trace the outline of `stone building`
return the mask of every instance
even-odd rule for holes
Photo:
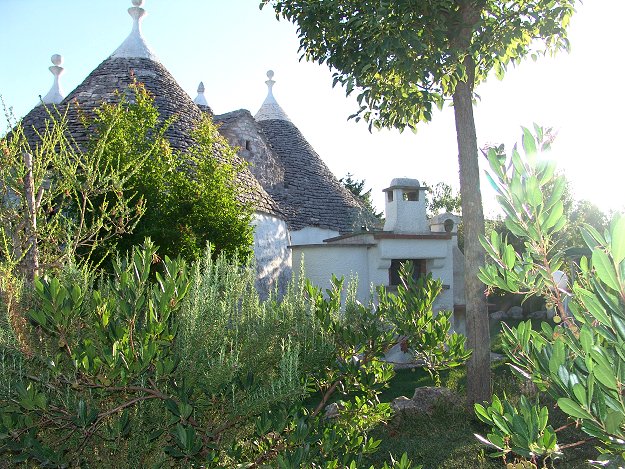
[[[454,296],[456,278],[454,270],[454,248],[457,249],[457,242],[452,233],[453,227],[443,232],[431,230],[426,214],[425,195],[426,188],[415,179],[397,178],[392,180],[390,187],[385,190],[385,222],[383,230],[361,230],[326,239],[322,243],[292,244],[294,270],[299,273],[302,257],[304,261],[305,275],[323,287],[329,287],[332,274],[345,277],[358,276],[357,298],[364,304],[370,299],[371,286],[384,285],[395,287],[400,283],[399,270],[402,263],[409,260],[413,263],[415,275],[430,274],[443,282],[443,289],[435,304],[437,309],[453,310],[459,304]]]
[[[346,275],[356,273],[360,276],[363,299],[368,293],[371,285],[387,285],[394,280],[399,260],[415,259],[423,272],[430,272],[443,279],[446,289],[439,302],[441,307],[454,308],[453,242],[451,233],[431,231],[425,216],[424,188],[415,179],[395,179],[387,191],[386,224],[382,231],[364,232],[359,229],[367,219],[367,211],[361,202],[338,181],[275,99],[273,93],[274,80],[272,71],[267,73],[268,96],[254,117],[247,109],[213,116],[224,136],[239,149],[239,157],[249,162],[248,169],[240,173],[241,197],[252,201],[255,208],[254,223],[255,227],[254,250],[258,267],[258,285],[264,293],[290,278],[293,264],[298,270],[301,257],[305,255],[308,275],[317,283],[324,284],[333,273]],[[160,62],[142,36],[143,0],[132,0],[133,6],[128,10],[134,22],[131,33],[114,53],[107,58],[73,91],[65,98],[58,79],[63,70],[60,56],[54,55],[51,69],[55,77],[52,89],[42,100],[42,104],[69,107],[69,126],[74,138],[80,143],[86,136],[70,103],[77,102],[83,112],[93,110],[102,102],[115,101],[117,92],[125,90],[134,77],[153,95],[162,119],[177,116],[165,135],[173,147],[184,152],[191,141],[190,132],[203,113],[213,114],[204,94],[204,85],[200,83],[197,96],[193,101]],[[26,129],[41,128],[48,113],[45,107],[39,104],[22,120]]]

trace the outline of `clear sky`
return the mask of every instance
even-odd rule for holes
[[[266,96],[266,70],[275,70],[274,96],[338,178],[350,172],[373,188],[374,202],[383,209],[382,191],[394,177],[414,177],[431,185],[441,180],[458,187],[457,151],[452,109],[434,113],[433,123],[420,125],[417,135],[386,130],[369,133],[366,124],[346,120],[356,108],[355,98],[345,98],[343,89],[331,87],[331,73],[326,67],[299,61],[296,27],[284,21],[277,21],[271,9],[258,10],[259,0],[147,0],[144,6],[149,13],[143,24],[144,37],[161,61],[193,99],[200,79],[205,83],[207,100],[217,114],[243,108],[256,112]],[[592,201],[604,210],[625,208],[625,151],[623,143],[625,103],[622,22],[625,17],[625,0],[586,0],[572,19],[569,34],[573,52],[522,64],[508,73],[502,82],[493,77],[476,89],[480,97],[475,110],[479,146],[489,143],[514,143],[520,135],[520,126],[536,123],[555,128],[558,134],[552,154],[573,184],[574,196]],[[56,52],[64,56],[62,83],[67,94],[118,47],[130,31],[131,20],[126,11],[131,0],[0,0],[0,42],[1,46],[0,94],[18,118],[28,112],[52,85],[50,56]],[[492,192],[482,183],[486,213],[495,213]]]

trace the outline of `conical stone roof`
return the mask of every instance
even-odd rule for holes
[[[276,101],[273,94],[274,72],[270,70],[267,74],[268,95],[261,107],[254,117],[262,129],[274,152],[278,157],[284,169],[284,182],[282,186],[274,186],[267,189],[287,217],[287,223],[292,230],[299,230],[310,226],[335,230],[341,233],[353,231],[354,225],[366,211],[362,203],[348,190],[341,184]]]
[[[128,92],[128,86],[135,80],[145,85],[146,89],[154,98],[160,117],[164,121],[174,116],[174,121],[164,134],[173,148],[185,152],[193,142],[190,135],[192,130],[201,119],[202,111],[179,85],[163,65],[156,60],[149,48],[137,47],[139,57],[133,56],[132,49],[128,45],[135,30],[113,55],[104,61],[75,89],[58,105],[59,112],[67,111],[68,128],[76,142],[81,145],[88,141],[88,130],[81,124],[78,114],[78,109],[88,115],[103,102],[114,103],[119,101],[119,92]],[[251,201],[258,211],[273,214],[281,214],[277,205],[248,170],[244,170],[238,174],[241,187],[240,200]],[[54,108],[38,105],[21,120],[31,143],[36,137],[35,129],[43,129],[50,112],[57,113]],[[138,31],[135,41],[145,44]],[[141,52],[144,49],[148,50],[150,54]],[[120,50],[131,51],[120,54]]]
[[[284,189],[268,189],[269,193],[279,205],[281,211],[286,214],[288,227],[295,231],[311,226],[335,230],[341,233],[351,232],[364,211],[362,204],[355,196],[340,183],[295,125],[288,120],[271,119],[258,122],[284,168]]]

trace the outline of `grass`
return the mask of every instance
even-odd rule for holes
[[[466,411],[462,405],[440,405],[431,416],[424,415],[412,416],[397,416],[385,426],[376,429],[372,437],[382,440],[378,452],[368,458],[366,468],[370,464],[380,467],[384,462],[390,462],[392,456],[398,459],[405,451],[415,465],[422,465],[424,469],[460,469],[501,468],[505,467],[502,460],[489,457],[489,450],[475,439],[474,433],[486,435],[490,429],[477,421],[473,414]],[[381,401],[388,402],[399,396],[412,397],[415,387],[434,386],[433,379],[422,369],[406,369],[398,371],[390,386],[380,397]],[[519,399],[524,383],[514,376],[505,361],[493,363],[493,390],[501,397],[505,394],[513,401]],[[586,461],[598,455],[591,444],[565,450],[565,457],[552,463],[548,467],[574,469],[590,467]],[[466,371],[464,367],[441,373],[442,385],[451,389],[463,397],[466,393]],[[541,395],[541,403],[548,406],[550,413],[550,423],[555,429],[568,423],[567,417],[559,411],[548,397]],[[583,440],[586,436],[580,430],[571,427],[557,433],[560,445]],[[501,354],[501,344],[497,337],[499,328],[494,326],[493,348]]]

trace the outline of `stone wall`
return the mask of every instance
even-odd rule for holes
[[[291,277],[292,273],[291,252],[289,248],[289,233],[285,221],[271,215],[256,212],[252,223],[255,229],[254,236],[254,252],[257,265],[257,288],[261,298],[265,298],[276,288],[282,293]]]
[[[238,154],[250,164],[249,168],[252,173],[265,189],[270,191],[284,188],[284,168],[274,153],[262,130],[247,110],[239,110],[214,117],[215,122],[220,123],[220,133],[226,137],[230,144],[239,148]]]

